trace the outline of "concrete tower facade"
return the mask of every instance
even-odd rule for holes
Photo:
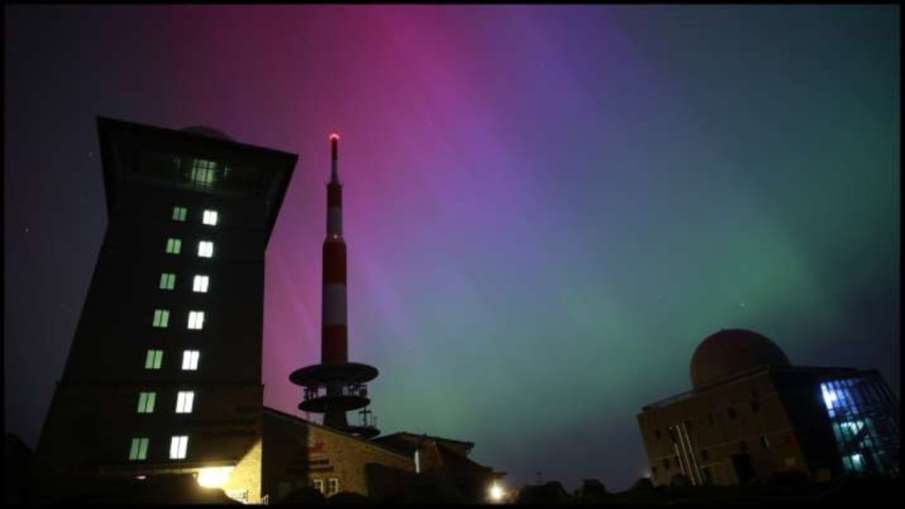
[[[97,119],[109,222],[61,381],[57,385],[36,453],[44,471],[64,476],[95,475],[139,476],[152,472],[186,472],[222,464],[235,464],[248,453],[260,433],[259,415],[263,406],[261,371],[265,249],[298,156],[291,154],[237,143],[210,129],[172,130],[102,118]]]

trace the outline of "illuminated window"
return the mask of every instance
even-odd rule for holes
[[[169,458],[172,459],[182,459],[186,458],[188,440],[188,436],[174,436],[171,438],[171,442]]]
[[[218,212],[213,210],[204,210],[203,215],[203,224],[210,225],[217,225],[218,219]]]
[[[162,361],[163,350],[147,350],[145,369],[160,369]]]
[[[198,257],[204,257],[211,258],[213,254],[213,242],[209,241],[200,241],[198,245]]]
[[[205,275],[195,275],[193,281],[193,292],[204,293],[208,292],[209,277]]]
[[[203,328],[204,316],[204,312],[200,311],[190,311],[188,318],[188,329],[192,329],[199,330]]]
[[[313,485],[315,489],[323,494],[324,492],[324,483],[322,479],[314,479],[313,481]]]
[[[195,159],[192,166],[190,178],[192,182],[204,185],[210,185],[214,183],[215,177],[216,166],[215,162],[201,159]]]
[[[173,211],[172,218],[175,221],[185,221],[186,217],[187,209],[183,207],[173,207]]]
[[[168,237],[166,245],[166,253],[171,254],[179,254],[181,250],[181,239],[169,238]]]
[[[182,370],[197,370],[200,353],[199,351],[189,350],[184,350],[183,355]]]
[[[166,328],[168,325],[169,311],[165,310],[157,309],[154,313],[153,326],[160,328]]]
[[[192,411],[194,395],[194,392],[190,391],[180,391],[178,394],[176,408],[176,413],[191,413]]]
[[[338,478],[329,478],[327,485],[327,491],[326,495],[329,496],[336,494],[339,490],[339,482]]]
[[[149,438],[141,437],[131,438],[131,445],[129,455],[129,460],[145,460],[147,457],[147,453]]]
[[[159,289],[173,290],[175,283],[175,274],[171,273],[162,273],[160,279]]]
[[[156,392],[141,392],[139,396],[137,413],[153,413],[155,404],[156,396]]]

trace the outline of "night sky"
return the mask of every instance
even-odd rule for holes
[[[900,32],[898,7],[804,6],[458,6],[226,6],[5,7],[4,227],[4,383],[6,428],[34,446],[69,349],[107,224],[95,116],[104,116],[165,127],[212,126],[242,142],[297,153],[300,159],[268,247],[263,341],[265,404],[295,414],[300,392],[286,380],[291,371],[320,358],[320,278],[330,131],[339,131],[349,275],[349,358],[377,366],[382,373],[369,387],[383,433],[405,430],[475,441],[474,459],[509,473],[509,485],[557,478],[570,490],[583,478],[599,478],[611,488],[623,489],[648,469],[635,416],[645,404],[690,388],[687,362],[700,339],[721,328],[751,328],[775,340],[796,364],[877,368],[898,395],[900,374]]]

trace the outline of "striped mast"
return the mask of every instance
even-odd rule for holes
[[[327,185],[327,234],[323,247],[322,339],[322,363],[326,365],[344,364],[348,362],[347,349],[347,308],[346,285],[346,248],[342,233],[342,188],[338,176],[338,147],[339,135],[335,133],[330,135],[332,164],[330,181]],[[345,428],[347,424],[345,411],[328,409],[324,417],[324,424],[337,428]],[[332,383],[327,386],[328,395],[342,395],[342,384]]]

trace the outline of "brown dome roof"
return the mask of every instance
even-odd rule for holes
[[[693,387],[699,388],[732,376],[736,374],[762,366],[790,366],[789,359],[779,347],[767,338],[755,332],[742,329],[723,329],[705,338],[696,349],[691,359],[690,374]]]

